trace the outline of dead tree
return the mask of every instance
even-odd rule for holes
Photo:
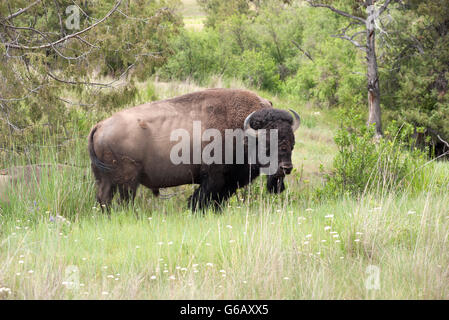
[[[380,100],[381,96],[380,91],[378,66],[376,52],[376,21],[385,11],[392,2],[397,2],[394,0],[385,0],[381,6],[377,10],[375,4],[381,1],[371,0],[367,0],[362,3],[366,11],[366,19],[340,10],[330,5],[310,0],[306,0],[312,7],[321,7],[326,8],[344,17],[351,19],[350,25],[343,29],[341,33],[335,36],[349,41],[359,49],[365,52],[367,64],[367,81],[368,97],[369,115],[367,125],[375,124],[376,136],[382,136],[382,130],[381,113]],[[346,33],[354,27],[363,28],[364,30],[356,32],[350,36]],[[366,35],[366,44],[364,45],[357,41],[357,38],[364,34]]]

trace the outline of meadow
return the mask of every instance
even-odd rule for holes
[[[251,186],[240,190],[226,205],[222,212],[191,213],[185,202],[193,190],[193,185],[163,190],[161,198],[156,198],[147,190],[141,188],[134,204],[122,206],[115,202],[110,216],[102,212],[95,201],[95,185],[89,166],[86,137],[88,132],[78,132],[66,138],[65,143],[42,137],[41,142],[31,145],[25,155],[18,156],[8,151],[1,152],[1,168],[32,163],[66,163],[78,167],[74,174],[49,169],[49,174],[43,176],[39,189],[32,185],[20,185],[10,192],[10,204],[0,204],[0,299],[449,299],[449,194],[449,163],[432,161],[421,169],[426,176],[427,185],[419,193],[405,188],[397,192],[368,192],[358,197],[343,197],[326,201],[314,201],[314,190],[325,183],[322,172],[328,170],[337,151],[333,138],[337,125],[332,112],[316,108],[312,105],[300,105],[293,101],[258,90],[259,95],[272,99],[275,108],[293,108],[302,116],[302,125],[296,133],[296,144],[293,154],[294,171],[287,179],[287,190],[281,195],[266,194],[264,177],[259,177]],[[148,100],[153,89],[160,99],[199,90],[200,86],[187,82],[164,83],[153,80],[140,84],[141,100]],[[244,87],[238,83],[223,83],[215,79],[209,86]],[[87,122],[86,129],[94,124]]]
[[[330,36],[349,22],[324,10],[309,7],[301,0],[282,7],[275,1],[253,1],[262,6],[235,13],[239,1],[202,1],[217,6],[206,15],[195,0],[183,0],[179,3],[180,27],[171,15],[156,18],[167,2],[130,2],[104,23],[85,33],[86,57],[85,62],[41,51],[10,57],[7,49],[1,52],[1,112],[9,106],[14,113],[0,113],[0,169],[32,164],[49,164],[39,183],[22,183],[7,189],[9,203],[0,198],[0,300],[5,299],[449,299],[449,162],[442,159],[415,160],[405,147],[400,158],[411,159],[407,183],[394,181],[400,187],[390,188],[388,179],[359,193],[327,195],[320,192],[335,172],[335,159],[343,152],[337,141],[342,127],[340,111],[358,111],[364,129],[367,111],[365,57],[348,43]],[[286,179],[286,191],[279,195],[267,194],[263,175],[231,198],[220,212],[190,212],[186,202],[196,186],[183,186],[162,190],[159,198],[141,186],[134,203],[122,206],[115,199],[109,216],[99,208],[95,198],[96,187],[87,150],[87,135],[94,124],[119,109],[217,86],[248,89],[273,102],[275,108],[296,110],[302,117],[292,157],[294,170]],[[383,115],[387,123],[393,119],[410,123],[418,119],[420,124],[447,134],[447,83],[443,85],[446,70],[447,7],[430,1],[428,5],[391,8],[391,18],[398,23],[384,26],[389,43],[378,40],[379,55],[388,59],[380,61]],[[42,6],[37,5],[15,20],[20,28],[41,15],[37,28],[52,36],[58,35],[61,19]],[[3,38],[52,48],[24,31],[20,36],[3,31]],[[76,85],[88,81],[112,84],[86,92]],[[41,72],[42,85],[36,86],[36,79],[27,73],[29,60]],[[78,54],[77,42],[66,41],[66,54]],[[48,82],[47,70],[71,81]],[[90,7],[92,17],[104,17],[106,8]],[[371,140],[365,140],[359,151],[373,150]],[[1,15],[10,15],[10,3],[0,6]],[[57,163],[73,166],[72,170],[55,170]],[[349,149],[356,160],[363,162],[363,154]],[[14,8],[25,7],[25,2],[15,1]],[[21,55],[27,57],[25,65],[19,64]],[[62,97],[65,109],[58,115]],[[428,39],[430,44],[419,43],[418,39]],[[145,29],[139,24],[143,21],[149,22]],[[377,162],[389,160],[388,154]],[[345,7],[354,7],[348,0]]]

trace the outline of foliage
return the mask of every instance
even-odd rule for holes
[[[276,65],[269,55],[259,51],[251,50],[245,50],[242,54],[241,59],[236,59],[231,62],[232,68],[227,70],[226,74],[229,76],[234,76],[239,78],[246,82],[246,85],[276,92],[280,85]]]
[[[343,26],[343,19],[326,11],[307,8],[302,10],[304,23],[303,40],[302,45],[310,54],[314,60],[302,56],[296,74],[286,79],[283,88],[283,92],[289,95],[298,96],[304,103],[312,101],[325,108],[334,107],[350,108],[364,104],[366,99],[365,93],[366,83],[364,75],[365,69],[361,62],[361,54],[349,43],[330,37],[337,30]]]
[[[326,175],[326,185],[318,192],[320,196],[358,195],[368,192],[378,192],[383,193],[411,187],[415,189],[422,190],[423,185],[418,171],[424,165],[426,156],[424,152],[416,148],[409,148],[413,143],[413,135],[414,129],[412,125],[405,123],[400,125],[393,120],[385,131],[385,136],[376,141],[374,126],[360,125],[361,121],[359,113],[344,112],[342,118],[347,119],[334,138],[338,148],[338,153],[334,160],[332,172]]]
[[[392,20],[388,25],[387,31],[389,36],[384,39],[384,47],[386,59],[385,68],[382,76],[385,80],[384,90],[386,94],[384,101],[390,119],[394,118],[409,122],[417,126],[426,127],[426,134],[430,134],[434,144],[440,143],[435,135],[439,135],[447,140],[449,136],[449,85],[449,0],[434,0],[425,2],[417,1],[409,1],[407,5],[392,13]],[[397,30],[409,30],[406,32],[397,32]],[[436,153],[443,153],[441,149]]]
[[[228,15],[222,15],[220,19],[213,23],[213,27],[206,28],[201,32],[183,32],[174,40],[173,45],[175,53],[161,69],[160,74],[163,78],[184,80],[188,78],[204,83],[212,76],[218,75],[227,78],[237,78],[244,81],[247,85],[275,92],[281,92],[281,82],[288,76],[296,72],[298,65],[296,57],[299,51],[291,41],[301,42],[301,34],[302,26],[301,17],[296,8],[289,10],[285,7],[280,7],[276,1],[267,1],[263,6],[259,4],[258,10],[240,10]],[[233,7],[231,2],[228,6]]]
[[[192,80],[204,86],[212,78],[223,78],[226,83],[235,79],[252,88],[266,90],[276,94],[290,96],[303,105],[314,104],[322,108],[358,109],[364,116],[367,112],[364,55],[350,43],[332,36],[347,25],[348,20],[326,9],[310,7],[302,1],[254,0],[199,0],[200,4],[207,15],[206,27],[201,30],[190,31],[181,28],[181,19],[176,13],[178,0],[137,1],[124,4],[104,22],[82,35],[82,40],[73,37],[57,50],[69,59],[63,58],[53,49],[25,51],[22,58],[13,57],[21,50],[0,48],[1,105],[0,114],[0,144],[5,145],[6,140],[21,138],[44,125],[52,127],[57,123],[69,125],[68,110],[75,108],[100,114],[140,101],[135,85],[156,73],[163,80]],[[436,137],[449,140],[448,122],[449,108],[448,82],[449,66],[448,0],[434,0],[427,3],[411,0],[406,3],[393,5],[378,23],[377,46],[381,76],[380,81],[383,115],[386,121],[396,120],[425,128],[423,135],[431,135],[437,156],[445,151],[444,146]],[[66,18],[65,9],[72,1],[64,0],[52,1],[48,0],[13,19],[15,27],[31,27],[43,31],[51,41],[71,33],[60,20]],[[75,1],[82,9],[81,30],[106,15],[116,1],[108,0],[92,6],[89,1]],[[360,17],[366,17],[360,1],[332,0],[332,5]],[[46,42],[35,35],[36,31],[11,31],[5,37],[20,33],[24,45],[35,45]],[[25,7],[25,1],[15,1],[13,5],[7,2],[0,4],[0,14],[6,16],[20,7]],[[80,84],[91,82],[109,84],[112,80],[112,86]],[[423,137],[420,144],[425,145],[427,140]]]
[[[200,33],[189,31],[183,31],[172,43],[175,53],[160,70],[159,73],[162,78],[168,80],[181,80],[192,79],[199,83],[203,83],[212,75],[219,74],[219,70],[221,58],[226,59],[225,55],[220,54],[218,47],[220,41],[217,33],[211,29]]]
[[[230,0],[226,1],[216,0],[197,0],[207,15],[206,26],[214,27],[222,21],[231,16],[237,12],[241,14],[246,14],[250,13],[250,0]]]
[[[300,1],[276,1],[266,0],[256,1],[234,0],[225,2],[214,0],[200,0],[201,4],[207,15],[208,21],[204,33],[210,35],[218,32],[209,42],[198,35],[187,40],[201,39],[201,48],[208,52],[201,52],[197,59],[209,66],[206,70],[200,62],[197,67],[189,65],[189,74],[203,82],[215,72],[224,77],[238,77],[249,85],[267,89],[277,93],[298,97],[301,103],[314,103],[323,108],[341,107],[347,109],[357,107],[362,113],[367,114],[366,101],[366,70],[364,54],[347,41],[332,37],[349,24],[347,19],[323,8],[312,8]],[[424,3],[412,0],[405,3],[397,2],[389,6],[387,11],[376,23],[376,31],[382,107],[386,123],[394,119],[410,123],[416,127],[425,127],[424,136],[432,135],[431,142],[437,147],[436,154],[442,154],[446,149],[436,136],[449,141],[448,122],[449,34],[449,0],[435,0]],[[330,4],[355,16],[367,18],[362,1],[322,1],[317,2]],[[256,66],[258,75],[263,74],[263,81],[254,81],[254,76],[247,73]],[[271,77],[273,61],[280,80]],[[245,57],[251,56],[252,65],[247,65]],[[181,63],[174,63],[181,68],[185,69]],[[425,138],[420,142],[426,146]],[[354,28],[353,33],[361,30]]]
[[[137,1],[120,3],[119,10],[112,11],[117,0],[109,0],[100,2],[61,0],[44,0],[33,5],[21,14],[9,19],[7,17],[21,8],[27,8],[29,1],[7,1],[0,4],[1,43],[0,56],[0,146],[6,146],[12,139],[24,141],[29,138],[29,134],[37,135],[43,125],[57,134],[61,124],[66,129],[70,124],[70,110],[74,108],[100,113],[104,111],[116,109],[134,101],[137,92],[134,80],[144,80],[154,74],[156,68],[164,64],[168,56],[172,54],[170,47],[170,38],[177,33],[181,22],[174,10],[179,0]],[[71,5],[75,5],[79,10],[79,29],[73,29],[66,24],[69,17],[65,10]],[[71,36],[99,22],[104,16],[109,18],[77,36]],[[60,42],[66,36],[67,40]]]
[[[244,28],[233,29],[233,25],[222,26],[226,31],[221,34],[215,30],[209,29],[200,33],[189,31],[182,32],[173,42],[173,47],[176,52],[159,71],[161,78],[169,80],[181,80],[192,79],[201,84],[207,83],[211,76],[217,75],[229,78],[237,78],[243,80],[247,85],[273,91],[278,91],[280,85],[277,64],[271,55],[263,50],[257,50],[246,45],[254,39],[250,34],[251,30]],[[229,21],[242,21],[242,16],[235,16]]]

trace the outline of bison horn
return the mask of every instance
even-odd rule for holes
[[[247,116],[244,122],[244,129],[245,133],[254,137],[257,137],[257,130],[253,129],[250,125],[250,122],[251,116],[255,113],[253,112]]]
[[[300,117],[294,110],[290,109],[291,113],[292,112],[294,116],[294,120],[292,126],[292,128],[293,132],[297,130],[299,128],[300,122]]]

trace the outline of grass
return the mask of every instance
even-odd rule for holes
[[[328,169],[337,150],[331,138],[336,126],[332,121],[332,113],[296,105],[293,101],[259,92],[280,108],[295,108],[302,117],[302,125],[296,135],[296,145],[293,156],[295,171],[287,178],[288,188],[281,196],[268,195],[264,189],[265,180],[260,178],[251,187],[239,191],[229,202],[221,214],[194,214],[187,210],[186,202],[194,187],[189,186],[163,190],[163,194],[173,194],[168,199],[154,198],[148,190],[140,189],[134,205],[122,206],[115,203],[110,217],[102,213],[95,202],[95,188],[90,171],[85,138],[86,133],[77,133],[62,147],[50,139],[42,139],[42,144],[29,148],[28,157],[1,156],[3,167],[29,163],[49,163],[68,162],[80,168],[70,173],[50,170],[42,179],[40,186],[20,185],[10,194],[11,203],[0,205],[0,288],[9,288],[10,292],[0,290],[0,298],[9,299],[449,299],[449,249],[449,195],[436,185],[448,185],[449,167],[448,163],[430,163],[425,170],[429,182],[424,190],[417,194],[402,189],[400,193],[379,195],[367,194],[358,199],[347,197],[330,201],[317,202],[312,200],[313,190],[322,183],[319,164]],[[194,83],[163,83],[141,84],[141,99],[169,97],[199,89]],[[368,290],[365,285],[372,275],[370,266],[379,271],[379,290]],[[242,87],[238,82],[222,83],[217,80],[210,86]]]
[[[181,13],[183,17],[184,24],[186,29],[198,31],[202,30],[206,19],[205,13],[203,12],[201,8],[198,4],[196,0],[182,0],[182,6]]]

